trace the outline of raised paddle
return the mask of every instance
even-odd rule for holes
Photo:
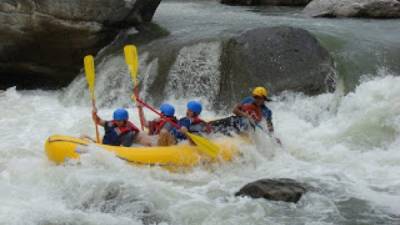
[[[91,97],[92,104],[92,108],[94,111],[95,107],[95,96],[94,92],[95,78],[95,71],[94,60],[92,55],[88,55],[84,57],[84,66],[87,82],[88,84]],[[96,139],[97,143],[100,143],[100,140],[98,127],[96,122],[95,121]]]
[[[186,135],[193,141],[200,151],[208,155],[213,159],[214,159],[218,156],[219,152],[219,146],[218,146],[212,142],[205,138],[201,136],[193,134],[193,133],[186,132],[185,135]],[[150,110],[156,114],[160,116],[162,116],[162,114],[149,105],[144,102],[140,99],[136,97],[136,101]],[[170,121],[173,126],[177,128],[180,128],[180,126],[174,122]]]
[[[131,75],[132,80],[134,84],[134,89],[133,99],[136,104],[136,100],[138,97],[138,82],[137,78],[138,68],[138,56],[136,47],[133,45],[125,45],[124,50],[125,60]],[[138,108],[138,112],[140,120],[141,125],[141,129],[143,132],[144,128],[144,122],[145,124],[144,118],[143,111]]]

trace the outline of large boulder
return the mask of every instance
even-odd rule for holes
[[[221,57],[221,74],[220,91],[217,101],[225,104],[231,106],[237,101],[250,93],[251,88],[258,86],[264,86],[268,87],[271,93],[275,94],[287,90],[302,92],[309,95],[313,95],[334,90],[336,78],[334,64],[333,60],[327,50],[320,45],[316,38],[304,29],[282,26],[276,27],[268,27],[249,30],[228,40],[223,47],[223,53]]]
[[[355,17],[378,18],[400,18],[400,0],[313,0],[304,10],[304,12],[309,15],[315,17]]]
[[[305,185],[297,182],[291,179],[262,179],[248,184],[241,188],[234,196],[248,196],[252,198],[264,198],[268,200],[290,202],[297,203],[305,192],[307,191]]]
[[[308,4],[311,0],[221,0],[219,1],[223,4],[234,5],[243,5],[247,6],[262,5],[270,5],[289,6],[304,6]]]
[[[84,55],[89,53],[94,54],[111,41],[121,29],[140,25],[151,20],[161,0],[43,0],[39,1],[31,0],[2,0],[0,4],[0,83],[10,86],[14,83],[30,86],[38,85],[42,87],[48,85],[53,86],[65,85],[74,78],[82,67],[82,59]]]
[[[196,40],[178,40],[173,36],[155,40],[148,44],[140,45],[139,51],[140,59],[140,68],[139,73],[141,96],[146,102],[158,105],[165,101],[166,97],[187,99],[200,98],[206,100],[210,108],[223,112],[231,111],[232,107],[241,99],[251,93],[251,89],[257,86],[264,86],[268,87],[273,96],[285,91],[295,91],[313,95],[335,90],[335,70],[333,61],[328,52],[308,31],[297,28],[280,26],[253,29],[236,33],[232,32],[223,37],[213,38],[204,38],[200,37]],[[98,71],[97,82],[105,85],[96,85],[98,95],[97,104],[106,105],[116,101],[122,96],[126,96],[126,102],[130,101],[129,96],[124,93],[130,92],[132,87],[129,76],[121,75],[121,69],[127,71],[123,56],[114,52],[121,51],[122,46],[115,48],[110,46],[101,53],[108,52],[103,58],[99,58]],[[79,80],[83,88],[86,84],[82,75]],[[73,95],[79,96],[83,93],[76,92],[76,88],[72,88]]]

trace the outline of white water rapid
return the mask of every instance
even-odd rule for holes
[[[215,167],[211,170],[198,168],[186,173],[172,173],[157,167],[134,167],[108,153],[94,149],[77,163],[57,166],[48,161],[45,155],[43,144],[49,135],[58,134],[77,136],[84,133],[94,135],[89,106],[66,103],[62,91],[51,92],[37,91],[17,91],[11,88],[0,94],[1,123],[0,136],[0,224],[153,224],[323,224],[400,224],[400,77],[383,74],[374,78],[364,79],[355,91],[343,96],[336,94],[325,94],[313,97],[307,97],[293,92],[278,96],[278,101],[271,103],[277,135],[281,138],[284,148],[278,148],[269,139],[260,138],[263,134],[255,134],[261,141],[255,146],[241,146],[242,156],[231,163]],[[282,177],[295,179],[312,185],[316,190],[306,193],[297,204],[233,197],[234,193],[247,183],[260,178],[278,178]],[[99,108],[100,115],[107,119],[111,116],[112,108]],[[184,105],[187,100],[175,100],[174,103]],[[215,117],[214,113],[207,111],[205,117]],[[183,115],[184,107],[179,107],[178,115]],[[137,122],[136,115],[130,110],[131,116]]]
[[[44,141],[52,134],[76,136],[83,134],[94,135],[89,96],[84,78],[82,74],[66,89],[54,91],[21,91],[11,88],[0,92],[0,225],[128,225],[137,224],[192,225],[400,225],[400,94],[399,59],[400,33],[398,20],[327,19],[303,17],[300,9],[273,7],[233,7],[220,4],[216,1],[163,1],[158,9],[153,21],[169,32],[166,43],[179,44],[193,41],[193,45],[180,49],[177,59],[167,71],[168,80],[156,87],[165,89],[161,98],[168,99],[176,106],[178,116],[183,116],[186,102],[196,97],[209,107],[218,92],[220,77],[218,56],[221,50],[218,42],[196,43],[205,38],[217,39],[231,32],[265,26],[287,25],[308,29],[333,56],[342,85],[337,92],[310,97],[297,93],[285,93],[273,97],[274,101],[267,104],[272,110],[276,134],[284,144],[282,148],[261,133],[254,134],[257,144],[240,146],[241,155],[231,163],[205,168],[200,167],[183,173],[173,173],[158,167],[141,167],[129,165],[108,152],[93,148],[79,160],[59,167],[48,161],[44,150]],[[129,107],[130,117],[138,124],[137,114],[129,98],[132,86],[122,55],[116,54],[104,57],[102,62],[96,62],[96,91],[99,115],[108,120],[116,107]],[[234,197],[235,192],[247,183],[264,178],[291,178],[314,187],[296,204]],[[155,58],[148,62],[149,52],[142,50],[152,46],[152,42],[141,48],[140,63],[141,95],[151,103],[150,87],[159,75],[157,70],[163,67],[161,60]],[[226,116],[218,114],[207,107],[203,116],[210,119]],[[147,119],[155,116],[146,112]]]

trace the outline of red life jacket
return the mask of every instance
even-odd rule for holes
[[[205,130],[203,130],[207,133],[211,133],[212,132],[212,128],[211,125],[197,116],[195,116],[195,117],[191,119],[191,125],[196,125],[201,124],[205,126]]]
[[[248,103],[250,104],[244,104],[240,106],[240,110],[250,115],[254,120],[254,121],[259,122],[262,120],[262,112],[261,107],[260,107],[253,103]]]
[[[165,124],[169,122],[169,123],[173,124],[177,124],[177,119],[174,117],[161,116],[159,119],[155,120],[149,122],[149,135],[158,135]]]
[[[121,135],[126,133],[132,131],[135,133],[139,132],[140,131],[134,124],[129,121],[126,121],[126,125],[122,127],[118,127],[115,121],[112,121],[112,122],[114,129],[114,130],[118,136],[122,136]]]

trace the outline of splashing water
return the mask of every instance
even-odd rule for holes
[[[283,148],[279,147],[261,132],[254,133],[257,144],[239,146],[243,155],[233,162],[211,168],[197,168],[185,173],[171,173],[157,167],[136,167],[119,160],[110,153],[94,148],[77,163],[72,161],[63,166],[56,166],[49,162],[44,154],[43,143],[48,136],[55,133],[76,136],[85,133],[94,134],[89,107],[63,99],[66,95],[60,91],[53,92],[33,91],[17,91],[12,88],[0,94],[0,106],[2,110],[0,134],[2,138],[0,145],[0,224],[238,224],[317,224],[359,224],[398,224],[400,220],[400,167],[400,154],[398,150],[400,143],[400,78],[387,74],[363,81],[353,92],[343,96],[336,94],[325,94],[313,97],[308,97],[295,93],[286,93],[269,105],[273,111],[276,134],[283,142]],[[257,178],[292,178],[312,185],[316,189],[305,194],[298,204],[236,198],[232,196],[241,186]],[[100,116],[110,119],[113,108],[100,107]],[[185,99],[175,99],[175,103],[181,103],[177,112],[183,115]],[[206,111],[204,117],[215,117],[214,112]],[[130,110],[134,122],[138,123],[136,114]]]

